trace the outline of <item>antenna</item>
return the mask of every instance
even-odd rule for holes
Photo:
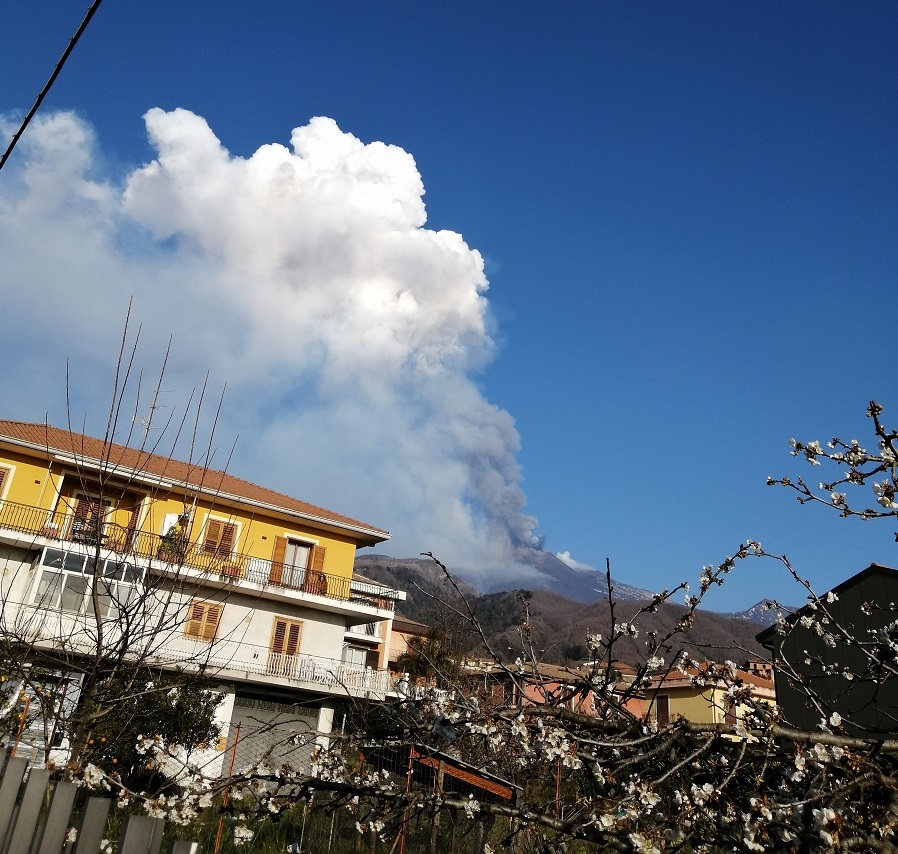
[[[168,409],[169,407],[165,405],[157,403],[159,394],[169,393],[168,390],[162,390],[157,388],[154,392],[152,401],[148,409],[148,414],[144,417],[140,417],[135,415],[132,419],[132,423],[139,423],[144,429],[144,442],[146,442],[151,429],[163,429],[161,428],[152,428],[152,420],[157,409]]]

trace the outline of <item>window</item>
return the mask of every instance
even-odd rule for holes
[[[358,647],[346,646],[343,651],[343,663],[354,666],[363,667],[366,665],[367,650]]]
[[[185,626],[185,635],[195,639],[211,642],[215,640],[223,609],[222,604],[197,601],[193,601],[189,604],[187,619]]]
[[[670,722],[669,697],[666,695],[657,695],[655,699],[656,713],[657,722],[659,726],[667,726]]]
[[[364,635],[368,637],[379,637],[378,624],[376,621],[371,623],[363,624],[355,624],[349,627],[349,632],[356,634]],[[354,596],[350,601],[358,601]]]
[[[236,539],[237,529],[237,524],[216,519],[208,518],[206,524],[204,540],[202,550],[205,554],[228,559],[232,553]]]
[[[267,667],[267,672],[274,675],[289,676],[295,675],[297,668],[299,651],[302,633],[302,621],[281,617],[275,617],[273,621],[273,628]]]
[[[724,722],[730,725],[735,725],[737,721],[737,710],[735,706],[731,705],[725,709]]]
[[[12,477],[13,471],[10,467],[4,466],[0,466],[0,500],[4,499]]]
[[[100,560],[100,577],[96,580],[97,566],[94,556],[81,554],[77,552],[48,548],[42,554],[39,568],[40,572],[32,599],[32,603],[44,608],[58,610],[74,614],[93,613],[93,591],[95,579],[97,588],[99,611],[101,617],[115,619],[138,595],[138,584],[142,579],[142,572],[131,564],[117,559]]]
[[[353,667],[377,669],[379,662],[378,651],[366,648],[350,646],[344,646],[342,659],[343,663]]]

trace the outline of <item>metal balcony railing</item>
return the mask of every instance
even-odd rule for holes
[[[369,584],[360,585],[349,578],[286,564],[274,564],[269,560],[242,553],[220,553],[218,549],[177,537],[167,537],[140,531],[98,519],[73,519],[70,511],[52,511],[7,501],[0,503],[0,528],[66,543],[100,547],[125,559],[136,558],[173,567],[186,567],[234,581],[244,580],[257,584],[302,592],[344,601],[350,600],[388,610],[394,610],[396,591]]]
[[[283,678],[291,682],[324,687],[353,694],[368,692],[382,695],[394,689],[390,672],[348,663],[335,659],[298,653],[292,654],[277,652],[260,646],[223,640],[211,643],[199,641],[190,642],[194,648],[186,656],[183,643],[180,650],[160,649],[153,657],[182,665],[186,660],[200,662],[206,667]]]

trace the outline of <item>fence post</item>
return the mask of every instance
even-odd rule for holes
[[[50,772],[46,769],[37,769],[31,768],[15,825],[7,849],[7,854],[28,854],[31,847],[37,826],[39,814],[49,779]]]
[[[110,799],[91,796],[88,801],[76,838],[76,845],[73,854],[96,854],[100,851],[111,803]]]
[[[6,764],[0,786],[0,850],[2,850],[16,802],[19,789],[27,767],[27,762],[23,757],[10,757]]]
[[[121,832],[118,849],[118,854],[159,854],[164,828],[164,820],[145,816],[129,815]]]
[[[39,854],[60,854],[64,843],[70,820],[72,807],[78,787],[74,783],[61,781],[56,783],[39,850]]]

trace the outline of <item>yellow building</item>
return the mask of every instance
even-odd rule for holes
[[[749,710],[745,704],[734,705],[727,700],[731,684],[749,689],[751,697],[774,704],[776,700],[774,682],[746,670],[737,669],[734,677],[729,684],[724,680],[716,677],[705,668],[692,668],[685,674],[675,670],[668,674],[655,674],[645,690],[646,701],[649,706],[648,717],[663,726],[680,717],[695,723],[736,724]]]
[[[0,588],[2,629],[6,637],[27,636],[35,651],[65,650],[68,655],[93,655],[97,621],[112,625],[135,602],[160,601],[145,606],[140,620],[151,626],[139,654],[162,667],[180,667],[198,661],[220,680],[227,697],[219,713],[230,727],[274,716],[300,703],[316,735],[329,732],[336,702],[343,696],[381,698],[393,689],[386,666],[395,601],[405,594],[353,576],[355,550],[388,540],[387,531],[212,469],[45,425],[0,420]]]

